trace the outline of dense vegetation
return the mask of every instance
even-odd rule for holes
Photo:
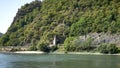
[[[98,47],[98,51],[101,53],[106,53],[104,54],[108,53],[111,54],[116,53],[120,52],[119,51],[115,44],[102,44]]]
[[[0,37],[1,36],[4,34],[0,33]]]
[[[81,38],[77,37],[78,38],[72,37],[70,37],[66,39],[64,43],[65,47],[65,50],[68,51],[90,51],[96,47],[92,46],[92,38],[89,38],[85,40],[81,40]]]
[[[26,4],[19,9],[15,17],[13,22],[9,28],[6,34],[0,38],[0,45],[3,46],[22,46],[26,45],[36,47],[38,47],[38,44],[41,44],[45,42],[49,45],[52,41],[54,36],[56,35],[57,37],[57,44],[63,44],[63,42],[65,46],[67,41],[69,45],[66,47],[70,47],[74,48],[72,49],[73,51],[77,48],[73,49],[78,45],[74,45],[76,46],[70,44],[69,41],[78,36],[82,35],[86,35],[86,34],[95,32],[99,33],[104,32],[104,33],[108,32],[113,34],[114,33],[120,33],[120,0],[43,0],[41,3],[39,0],[35,0],[29,4]],[[81,46],[77,47],[78,50],[76,51],[79,51],[79,49],[86,50],[91,50],[89,49],[94,47],[89,46],[90,41],[83,42],[84,45],[88,45],[86,46]],[[65,38],[67,40],[64,42]],[[66,49],[69,50],[69,49],[70,48]]]

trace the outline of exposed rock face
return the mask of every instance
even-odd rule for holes
[[[81,39],[84,40],[88,38],[92,38],[93,40],[92,44],[94,45],[98,45],[104,43],[110,43],[115,44],[119,46],[120,46],[120,34],[116,34],[104,33],[91,33],[86,36],[80,36]]]

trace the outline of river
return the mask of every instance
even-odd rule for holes
[[[56,55],[58,54],[51,55],[53,54],[48,55],[50,54],[41,55],[37,54],[0,54],[0,68],[120,68],[120,56],[116,55],[83,55],[77,54],[79,55],[66,54]]]

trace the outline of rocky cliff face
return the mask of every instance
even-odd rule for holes
[[[97,45],[106,43],[107,44],[115,44],[119,46],[120,46],[120,34],[116,34],[104,33],[91,33],[89,34],[85,36],[86,35],[82,36],[79,36],[80,39],[78,40],[84,40],[84,41],[89,38],[93,39],[92,40],[92,44],[93,46],[97,46]]]

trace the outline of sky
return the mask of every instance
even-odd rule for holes
[[[0,0],[0,32],[5,33],[11,24],[17,12],[20,7],[27,3],[29,3],[35,0]]]

